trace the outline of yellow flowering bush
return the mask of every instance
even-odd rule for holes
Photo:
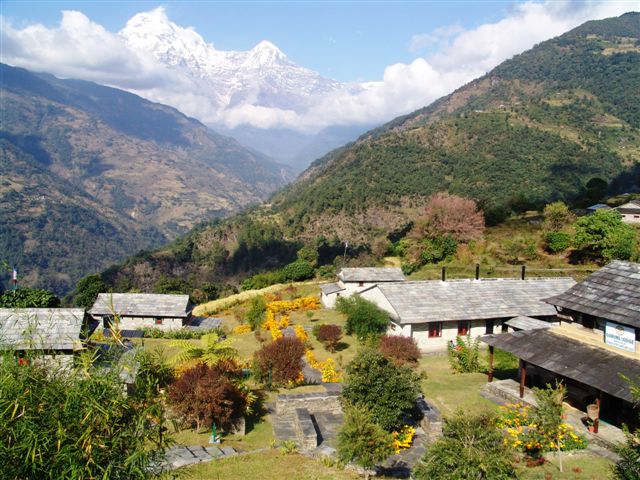
[[[319,369],[320,365],[320,364],[316,358],[312,350],[308,349],[305,352],[305,357],[307,360],[310,366],[315,369]]]
[[[322,362],[320,370],[322,374],[322,382],[336,382],[340,381],[340,377],[335,369],[334,362],[332,358],[328,358],[325,362]]]
[[[304,383],[304,373],[300,372],[295,380],[289,380],[287,383],[287,388],[293,388],[300,384]]]
[[[506,433],[504,440],[505,445],[509,445],[526,453],[534,453],[558,449],[554,433],[546,432],[531,419],[531,406],[520,403],[508,404],[500,408],[500,415],[497,423],[498,427],[505,429]],[[561,450],[573,450],[586,448],[587,442],[583,436],[575,433],[572,426],[565,423],[561,423],[558,437]]]
[[[246,333],[251,332],[251,326],[248,324],[237,325],[233,330],[233,334],[242,334]]]
[[[294,326],[294,331],[296,336],[301,342],[306,343],[307,343],[309,339],[306,331],[303,326],[299,325],[295,325],[297,326]]]
[[[400,454],[401,450],[409,448],[411,446],[415,432],[415,428],[409,425],[405,425],[398,431],[392,431],[393,443],[393,447],[396,454]]]

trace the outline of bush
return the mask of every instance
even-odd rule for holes
[[[264,384],[268,385],[285,386],[290,382],[294,383],[299,381],[302,374],[303,363],[302,359],[305,353],[305,349],[304,345],[298,338],[292,337],[281,337],[271,343],[266,345],[255,354],[253,370],[255,378]]]
[[[156,284],[153,290],[154,293],[163,294],[187,294],[190,292],[191,288],[187,282],[179,278],[175,278],[161,277]]]
[[[348,407],[345,412],[345,420],[338,434],[338,458],[345,463],[353,462],[367,470],[372,469],[376,464],[383,461],[394,453],[392,445],[393,439],[391,435],[374,422],[370,413],[362,407]],[[368,479],[368,470],[365,475]]]
[[[589,257],[607,262],[615,259],[628,260],[636,254],[637,234],[633,226],[623,223],[621,214],[615,210],[597,210],[594,214],[578,219],[576,223],[575,246],[582,253]]]
[[[282,270],[276,270],[274,271],[258,273],[246,279],[242,282],[241,291],[260,289],[273,285],[286,282]]]
[[[336,346],[342,337],[342,330],[340,326],[332,324],[323,324],[318,326],[317,333],[314,326],[314,334],[318,340],[323,344],[325,348],[331,352],[335,352]]]
[[[265,318],[266,308],[266,302],[263,296],[256,296],[251,299],[250,304],[250,308],[246,315],[246,319],[249,324],[253,330],[258,329],[263,322]]]
[[[445,237],[438,237],[431,239],[425,239],[422,243],[422,250],[420,254],[420,260],[422,264],[435,263],[439,262],[456,253],[458,245],[457,241],[453,237],[447,236]]]
[[[387,431],[391,431],[402,426],[404,418],[412,415],[416,399],[420,393],[419,378],[409,367],[396,365],[379,352],[371,348],[364,348],[347,367],[347,380],[342,393],[342,399],[347,405],[363,407],[370,412],[374,421]]]
[[[9,355],[0,360],[0,457],[2,461],[2,478],[21,479],[76,479],[105,478],[120,480],[157,478],[153,465],[158,465],[171,438],[164,433],[162,424],[165,420],[162,402],[153,397],[144,402],[124,394],[118,368],[94,370],[90,365],[92,359],[87,356],[80,358],[81,366],[59,370],[35,357],[27,364],[19,364],[14,357]]]
[[[300,281],[308,279],[314,277],[314,269],[312,265],[308,262],[304,260],[298,260],[285,266],[282,271],[284,278],[288,281]]]
[[[232,420],[244,413],[246,406],[246,400],[237,383],[241,376],[241,371],[233,362],[223,361],[211,366],[201,363],[187,370],[173,383],[169,386],[168,395],[169,401],[173,409],[189,424],[199,430],[204,427],[209,429],[214,422],[218,428],[228,429],[232,424]]]
[[[481,371],[479,351],[479,338],[472,340],[470,335],[465,336],[467,337],[457,336],[455,345],[449,345],[448,350],[449,362],[454,371],[461,373],[477,373]]]
[[[495,416],[486,412],[475,415],[459,411],[451,418],[446,418],[444,422],[443,436],[430,446],[423,458],[414,469],[414,475],[417,480],[462,479],[476,479],[509,480],[516,477],[516,472],[513,465],[513,453],[503,444],[503,433],[497,428]]]
[[[573,223],[574,217],[566,205],[562,202],[558,201],[545,206],[543,214],[544,218],[544,227],[546,230],[558,232]]]
[[[355,334],[358,338],[362,339],[372,335],[380,334],[385,332],[390,322],[389,315],[374,304],[356,295],[348,298],[340,297],[337,302],[337,310],[346,315],[347,319],[345,327],[346,333],[350,335]]]
[[[22,288],[15,290],[9,290],[4,292],[0,297],[0,308],[55,308],[59,307],[61,303],[59,298],[53,293],[47,290],[41,289]]]
[[[138,363],[138,368],[135,380],[135,395],[137,398],[148,399],[154,398],[158,396],[161,389],[168,387],[174,380],[175,373],[166,356],[165,351],[159,348],[154,350],[144,350],[135,356]]]
[[[553,253],[557,253],[567,250],[571,245],[571,235],[565,232],[556,231],[552,231],[545,234],[545,248],[548,252]]]
[[[102,279],[100,275],[89,275],[79,281],[73,293],[70,295],[73,299],[73,303],[80,308],[88,309],[92,307],[99,293],[104,293],[109,291],[107,286]]]
[[[385,335],[381,337],[379,348],[380,351],[384,356],[398,365],[407,365],[416,366],[420,357],[420,351],[414,338],[394,335]]]

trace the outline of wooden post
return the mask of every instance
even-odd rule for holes
[[[596,434],[598,433],[599,425],[599,420],[601,408],[602,400],[602,393],[599,389],[597,392],[596,403],[597,407],[598,405],[598,415],[597,417],[594,421],[594,432],[592,432]]]
[[[479,280],[480,276],[480,264],[477,263],[475,267],[475,279],[478,280]]]
[[[489,357],[488,378],[488,382],[492,382],[493,378],[493,372],[494,352],[494,347],[490,345],[489,348]]]
[[[520,398],[524,398],[524,392],[526,376],[526,363],[524,360],[520,359],[520,377],[519,394]]]
[[[521,280],[525,280],[526,274],[526,267],[527,266],[523,265],[521,267]]]
[[[441,275],[441,279],[443,282],[446,281],[446,268],[444,265],[442,268]]]

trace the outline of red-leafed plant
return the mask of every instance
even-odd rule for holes
[[[254,355],[254,375],[257,380],[265,384],[280,385],[285,385],[289,382],[295,382],[299,381],[302,374],[303,361],[302,361],[305,351],[305,346],[297,337],[281,337],[265,346]]]
[[[331,352],[335,352],[336,347],[338,343],[342,337],[342,330],[340,326],[333,324],[323,324],[318,327],[316,337],[325,347],[325,348]]]
[[[408,365],[415,366],[420,358],[420,351],[414,338],[402,336],[385,335],[381,337],[379,349],[382,354],[397,365]]]
[[[175,412],[182,416],[185,421],[199,430],[204,427],[210,428],[213,422],[218,427],[225,429],[231,425],[234,418],[241,415],[245,411],[246,405],[246,399],[236,382],[241,372],[233,361],[223,361],[212,366],[201,363],[187,370],[170,385],[168,391],[169,402]]]

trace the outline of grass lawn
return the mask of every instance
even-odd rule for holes
[[[517,470],[519,479],[524,480],[602,480],[611,478],[611,471],[612,463],[607,459],[587,453],[580,453],[576,454],[563,456],[563,473],[560,473],[557,459],[555,458],[541,466],[528,468],[524,465],[519,465]]]
[[[362,478],[352,472],[325,466],[319,461],[296,454],[284,455],[277,449],[244,455],[220,461],[214,461],[178,470],[187,478],[202,479],[246,480],[252,479],[269,480],[280,480],[284,479],[291,480],[346,480]]]

